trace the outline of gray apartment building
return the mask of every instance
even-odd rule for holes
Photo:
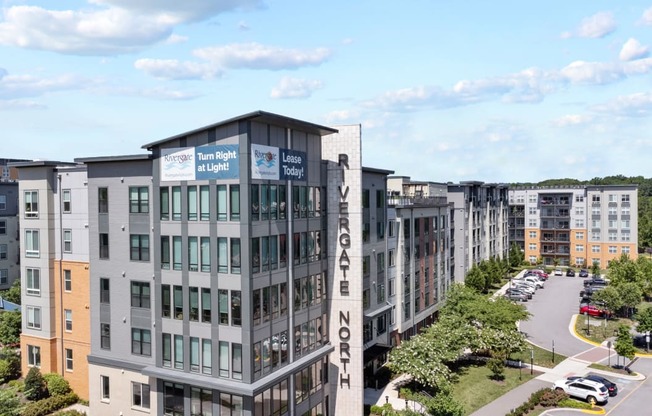
[[[20,237],[19,233],[18,204],[18,182],[0,182],[0,290],[9,289],[16,279],[20,277],[20,260],[19,245]]]
[[[309,415],[362,414],[363,405],[363,326],[371,321],[374,343],[387,345],[390,307],[387,303],[382,269],[387,243],[384,237],[386,215],[384,179],[389,172],[361,167],[361,126],[326,127],[278,115],[258,111],[145,145],[151,154],[77,159],[87,166],[90,240],[91,353],[88,357],[91,414],[242,415]],[[368,258],[375,255],[373,276]],[[363,185],[380,192],[363,192]]]

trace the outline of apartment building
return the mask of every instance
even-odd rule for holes
[[[20,260],[19,243],[20,237],[19,230],[18,207],[18,182],[0,182],[0,290],[9,289],[16,279],[20,278]]]
[[[464,278],[470,269],[482,261],[493,257],[499,259],[507,257],[509,248],[508,209],[508,186],[503,184],[488,184],[477,181],[470,181],[457,184],[448,184],[448,201],[453,204],[453,217],[452,221],[455,225],[452,229],[454,245],[452,245],[456,260],[452,274],[456,281],[463,282]]]
[[[90,323],[87,179],[85,166],[71,163],[43,161],[17,162],[9,166],[17,169],[20,180],[18,185],[20,229],[20,259],[22,311],[23,321],[21,339],[22,373],[26,374],[31,366],[39,367],[42,373],[59,373],[68,381],[75,392],[82,398],[88,398],[88,368],[86,358],[90,351]]]
[[[387,343],[389,308],[384,298],[383,267],[387,243],[384,237],[386,215],[384,179],[389,172],[361,167],[361,126],[343,126],[336,129],[258,111],[145,145],[151,154],[77,159],[87,166],[91,278],[91,351],[88,359],[91,414],[250,415],[324,415],[363,412],[364,329],[374,334],[368,347]]]
[[[606,269],[609,261],[624,254],[637,259],[638,231],[638,185],[576,185],[572,186],[531,187],[512,187],[509,192],[509,213],[510,241],[516,242],[524,252],[525,259],[533,263],[542,262],[547,265],[590,267],[595,263]]]
[[[453,278],[451,274],[454,262],[452,246],[451,207],[447,199],[447,185],[441,183],[413,181],[404,176],[388,177],[388,203],[396,220],[389,223],[389,235],[396,238],[395,251],[389,252],[390,264],[395,271],[395,278],[390,281],[390,298],[397,310],[392,315],[392,345],[397,345],[401,340],[409,339],[434,322]]]

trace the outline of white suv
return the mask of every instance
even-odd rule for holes
[[[559,391],[563,391],[572,397],[582,399],[593,405],[598,402],[601,403],[607,403],[609,395],[608,390],[603,384],[590,380],[581,378],[579,379],[571,380],[565,379],[556,381],[553,386],[553,389]]]

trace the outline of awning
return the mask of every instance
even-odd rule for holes
[[[375,310],[365,313],[365,317],[370,318],[372,318],[382,314],[383,313],[391,309],[394,305],[390,304],[391,303],[386,302],[386,305],[384,305]]]

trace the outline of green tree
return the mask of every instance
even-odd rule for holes
[[[629,327],[625,325],[620,325],[617,330],[617,335],[614,347],[614,349],[618,355],[627,358],[631,360],[634,358],[636,350],[634,346],[632,337],[630,333]]]
[[[427,407],[428,414],[440,416],[464,416],[464,407],[458,402],[455,399],[449,392],[439,392],[432,398],[424,398],[421,402]]]
[[[486,279],[484,274],[478,266],[473,266],[466,275],[465,280],[465,284],[469,287],[475,290],[480,293],[484,292],[486,287]]]
[[[11,287],[7,290],[3,291],[0,295],[2,298],[10,302],[20,305],[21,303],[21,283],[20,278],[16,278]]]
[[[6,312],[0,313],[0,344],[5,345],[16,344],[20,342],[21,326],[22,326],[21,317],[21,311],[8,311]]]
[[[652,331],[652,307],[648,307],[640,311],[636,314],[634,318],[638,324],[636,328],[637,331],[643,333],[648,331]]]
[[[611,286],[606,286],[603,290],[597,291],[592,295],[592,302],[603,307],[609,311],[615,313],[623,307],[623,301],[621,297],[620,293],[615,287]]]
[[[600,276],[601,274],[601,269],[599,263],[596,261],[594,261],[591,268],[591,273],[595,276]]]
[[[642,291],[639,285],[630,281],[629,283],[624,283],[617,286],[616,287],[622,301],[623,305],[626,309],[625,317],[631,317],[633,311],[640,303],[642,299]]]
[[[524,254],[517,243],[513,242],[510,247],[509,254],[509,263],[512,268],[518,268],[524,261]]]
[[[25,388],[24,392],[27,399],[34,401],[36,401],[47,397],[47,390],[45,381],[40,371],[37,367],[31,367],[25,379]]]
[[[616,285],[631,282],[638,284],[642,289],[644,286],[644,277],[641,268],[625,254],[622,254],[619,258],[611,261],[607,270],[607,274],[610,280],[611,284]]]
[[[20,401],[16,392],[11,389],[0,389],[0,416],[18,416],[20,413]]]
[[[5,348],[0,351],[0,384],[6,383],[9,381],[14,380],[19,378],[21,374],[21,366],[20,357],[15,349]]]
[[[45,380],[48,392],[50,396],[60,396],[65,395],[71,392],[71,389],[68,381],[62,377],[59,373],[50,373],[43,375],[44,380]]]

